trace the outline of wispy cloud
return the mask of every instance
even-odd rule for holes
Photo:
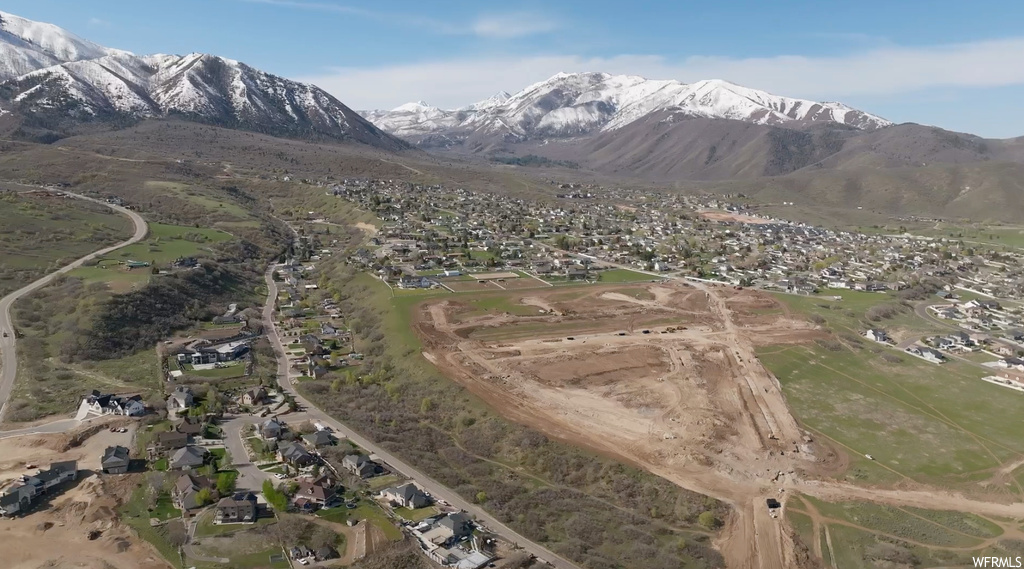
[[[486,38],[509,39],[547,33],[556,30],[558,26],[555,21],[543,15],[535,13],[517,12],[519,13],[495,14],[479,17],[469,28],[475,35]]]
[[[96,17],[91,17],[87,22],[90,27],[99,28],[106,28],[111,26],[111,23],[109,21]]]
[[[923,47],[888,47],[865,50],[847,55],[822,57],[796,55],[752,58],[697,56],[676,60],[654,55],[623,55],[612,57],[585,57],[576,55],[514,56],[447,60],[369,68],[352,67],[333,69],[321,75],[303,78],[326,89],[354,108],[390,108],[411,100],[424,100],[440,107],[455,108],[483,99],[500,90],[517,91],[532,83],[543,80],[558,72],[601,71],[691,82],[702,79],[718,78],[784,95],[821,100],[840,100],[851,97],[891,95],[944,87],[965,87],[980,88],[1024,84],[1024,37]]]
[[[538,13],[515,12],[511,13],[498,13],[479,16],[475,20],[456,22],[405,12],[390,12],[371,10],[342,4],[296,0],[236,0],[246,3],[359,17],[386,24],[417,28],[434,33],[450,35],[469,35],[491,39],[513,39],[553,31],[557,27],[554,20]]]

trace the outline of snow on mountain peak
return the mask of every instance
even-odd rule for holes
[[[240,128],[275,134],[326,137],[358,141],[385,148],[404,148],[405,144],[381,132],[330,95],[316,87],[275,76],[234,60],[207,54],[137,56],[126,51],[107,48],[81,38],[54,25],[32,21],[0,11],[0,77],[9,109],[52,117],[55,123],[72,124],[74,120],[102,121],[111,119],[160,117],[174,114],[231,128]]]
[[[55,25],[32,21],[0,10],[0,81],[27,73],[46,66],[75,61],[94,59],[110,55],[132,55],[128,52],[104,47],[84,39]]]
[[[771,125],[833,122],[867,130],[889,126],[891,122],[838,103],[823,103],[774,95],[719,79],[704,80],[689,84],[673,80],[650,80],[636,75],[612,75],[601,72],[566,73],[562,71],[546,80],[535,83],[512,95],[505,93],[454,111],[431,110],[428,117],[421,109],[416,112],[424,117],[420,123],[409,114],[412,109],[399,108],[392,112],[376,112],[366,115],[386,131],[402,136],[420,136],[451,129],[465,133],[477,131],[522,137],[571,136],[620,128],[653,112],[667,110],[688,116],[734,120]]]
[[[404,104],[392,109],[392,112],[419,112],[435,108],[422,101],[417,101]]]

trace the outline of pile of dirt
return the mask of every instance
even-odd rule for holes
[[[116,428],[126,427],[135,423],[132,419],[125,418],[100,421],[90,423],[85,426],[63,434],[46,437],[41,437],[38,439],[42,445],[59,453],[66,452],[71,449],[79,446],[87,440],[101,431]]]

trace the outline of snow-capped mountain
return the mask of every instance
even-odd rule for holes
[[[0,11],[0,80],[10,79],[41,68],[66,62],[97,58],[109,55],[128,53],[104,47],[79,37],[69,32],[51,24],[36,22]]]
[[[390,149],[406,148],[406,144],[384,133],[329,94],[316,87],[275,76],[234,60],[206,54],[138,56],[129,52],[102,47],[53,25],[33,22],[0,11],[0,108],[20,114],[29,123],[66,128],[81,122],[125,121],[172,116],[271,134],[354,140]]]
[[[798,126],[825,122],[846,125],[863,130],[871,130],[892,125],[889,121],[839,103],[824,103],[778,96],[719,80],[710,80],[687,84],[672,80],[649,80],[641,77],[600,73],[560,73],[547,80],[534,84],[511,96],[505,93],[456,111],[447,111],[417,103],[402,106],[390,111],[375,111],[363,114],[387,132],[409,139],[442,133],[448,135],[490,134],[520,140],[568,137],[616,130],[652,113],[670,110],[675,116],[728,119],[764,125]]]

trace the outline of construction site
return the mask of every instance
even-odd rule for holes
[[[803,433],[788,411],[778,381],[758,363],[752,349],[761,343],[805,342],[823,334],[810,323],[789,316],[777,302],[759,292],[678,282],[624,286],[558,287],[507,295],[508,307],[482,312],[461,299],[448,297],[426,301],[417,307],[414,321],[428,359],[508,417],[547,434],[641,466],[688,489],[730,502],[737,512],[726,529],[724,539],[749,538],[747,548],[724,548],[729,566],[750,566],[754,559],[778,561],[766,566],[793,567],[795,560],[780,524],[764,508],[765,498],[778,496],[786,477],[825,473],[839,466],[840,456]]]
[[[137,476],[100,477],[100,459],[106,446],[130,443],[134,434],[134,423],[122,420],[126,433],[111,431],[109,422],[96,422],[69,433],[30,435],[0,439],[0,487],[11,487],[21,476],[28,475],[56,461],[77,460],[79,470],[75,481],[62,485],[24,515],[0,519],[0,551],[4,551],[4,567],[15,569],[102,567],[110,569],[163,569],[171,567],[156,550],[120,519],[119,508],[138,483]]]

